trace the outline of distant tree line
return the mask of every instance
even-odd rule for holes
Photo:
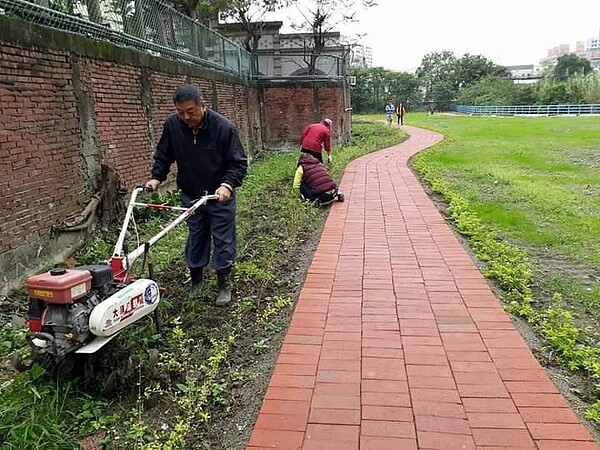
[[[505,67],[497,65],[483,56],[466,54],[459,58],[449,51],[427,53],[414,74],[389,70],[380,67],[372,68],[351,68],[350,73],[356,77],[357,83],[352,89],[352,103],[355,112],[382,112],[385,104],[389,101],[396,103],[402,102],[410,109],[425,109],[432,105],[438,110],[448,110],[456,103],[475,105],[518,105],[580,103],[600,103],[600,73],[594,71],[589,61],[574,54],[561,56],[555,65],[545,69],[542,79],[538,83],[524,84],[514,83]]]

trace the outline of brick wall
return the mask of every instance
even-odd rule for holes
[[[333,120],[332,138],[333,142],[339,144],[346,141],[350,131],[349,114],[346,110],[350,105],[350,98],[349,94],[340,83],[296,82],[291,82],[282,87],[279,83],[263,83],[259,86],[264,107],[263,140],[271,145],[291,144],[297,146],[302,130],[307,124],[320,121],[324,118],[329,118]]]
[[[141,97],[142,91],[142,70],[137,67],[85,58],[82,62],[82,72],[89,81],[90,94],[96,117],[99,149],[102,163],[115,169],[121,183],[121,188],[129,189],[133,184],[138,183],[148,177],[148,167],[152,152],[153,143],[149,131],[149,116],[152,106],[144,104]]]
[[[71,71],[68,55],[56,52],[43,52],[0,44],[0,185],[0,253],[15,247],[32,237],[48,231],[50,225],[57,223],[84,205],[87,197],[82,159],[80,155],[81,138],[78,119],[76,101],[71,80]]]
[[[208,105],[228,118],[238,127],[242,142],[249,152],[268,144],[272,147],[288,142],[296,143],[304,124],[326,117],[333,118],[337,137],[345,135],[343,111],[347,96],[339,83],[257,85],[228,75],[159,58],[130,49],[121,48],[0,16],[0,270],[6,280],[16,266],[30,267],[41,260],[52,259],[56,250],[47,244],[53,230],[67,219],[81,212],[96,191],[106,188],[107,169],[117,181],[114,189],[126,192],[148,178],[155,144],[161,133],[164,120],[173,111],[172,94],[177,86],[185,82],[192,82],[200,87]]]

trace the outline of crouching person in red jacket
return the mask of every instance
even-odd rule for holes
[[[294,191],[304,200],[313,202],[317,206],[323,206],[331,204],[334,201],[344,202],[344,194],[338,190],[337,184],[333,181],[324,165],[315,157],[307,153],[302,153],[299,158],[293,185]]]

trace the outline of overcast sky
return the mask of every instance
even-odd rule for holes
[[[546,55],[548,49],[561,44],[571,44],[571,51],[577,41],[600,36],[600,0],[578,0],[558,1],[536,0],[504,0],[495,2],[483,0],[376,0],[378,5],[360,13],[360,23],[348,25],[339,31],[346,33],[366,33],[364,42],[373,49],[373,65],[395,70],[410,71],[419,66],[423,56],[432,51],[450,50],[458,57],[466,53],[482,55],[500,65],[537,64]]]

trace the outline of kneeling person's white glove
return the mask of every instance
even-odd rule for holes
[[[332,158],[331,154],[328,154],[327,159],[328,163],[332,163]]]

